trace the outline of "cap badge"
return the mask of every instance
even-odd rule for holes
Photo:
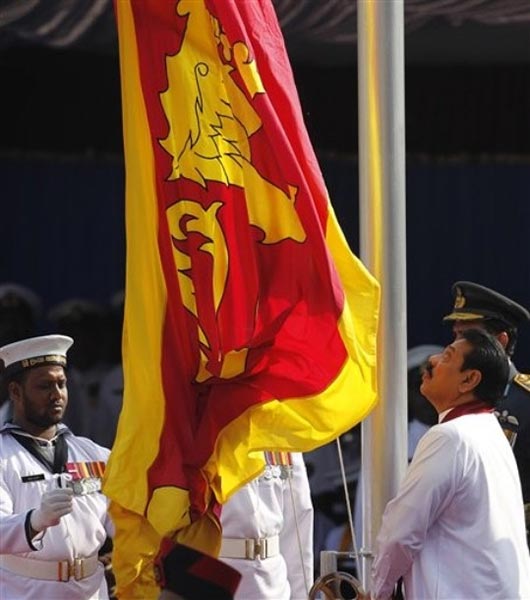
[[[460,288],[457,288],[457,294],[455,299],[454,308],[456,309],[460,309],[464,307],[466,303],[466,300]]]

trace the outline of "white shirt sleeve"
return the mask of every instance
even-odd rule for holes
[[[34,547],[32,548],[29,543],[26,532],[26,520],[28,517],[28,512],[17,514],[13,514],[13,502],[9,491],[2,478],[0,481],[0,554],[17,554],[29,552],[35,549],[39,549],[42,545],[43,532],[37,533],[32,541]]]
[[[455,492],[455,475],[459,459],[457,440],[441,428],[435,426],[421,439],[397,496],[387,505],[383,517],[382,525],[377,540],[377,550],[372,572],[373,584],[373,597],[380,599],[389,598],[398,579],[410,569],[416,555],[421,549],[431,526],[451,500]]]

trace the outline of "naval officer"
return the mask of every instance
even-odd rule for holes
[[[58,335],[47,335],[15,342],[0,348],[0,358],[3,364],[3,378],[13,405],[13,418],[0,429],[0,596],[7,599],[81,600],[108,598],[103,566],[98,559],[98,552],[108,536],[112,536],[113,528],[107,513],[107,499],[100,491],[102,478],[109,451],[88,439],[76,436],[61,422],[68,403],[66,367],[66,354],[73,342],[70,337]]]

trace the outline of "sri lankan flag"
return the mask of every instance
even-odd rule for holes
[[[217,552],[220,534],[215,510],[241,485],[258,475],[264,466],[263,451],[310,450],[330,441],[365,417],[375,402],[375,348],[379,285],[350,251],[337,223],[305,127],[281,32],[270,0],[115,0],[120,49],[126,173],[127,274],[124,337],[125,398],[116,441],[108,467],[104,491],[112,500],[111,510],[117,529],[113,563],[122,597],[155,597],[150,565],[163,534],[212,554]]]

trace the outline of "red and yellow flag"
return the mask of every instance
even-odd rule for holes
[[[214,509],[243,484],[258,475],[264,465],[263,450],[310,450],[332,440],[364,418],[375,404],[375,347],[379,292],[377,283],[350,251],[333,213],[323,179],[307,134],[282,36],[271,1],[201,0],[115,0],[120,49],[126,172],[127,271],[123,357],[125,378],[124,405],[103,489],[112,501],[111,512],[117,528],[113,563],[121,597],[156,597],[149,567],[163,535],[170,535],[191,546],[215,555],[220,538]]]

